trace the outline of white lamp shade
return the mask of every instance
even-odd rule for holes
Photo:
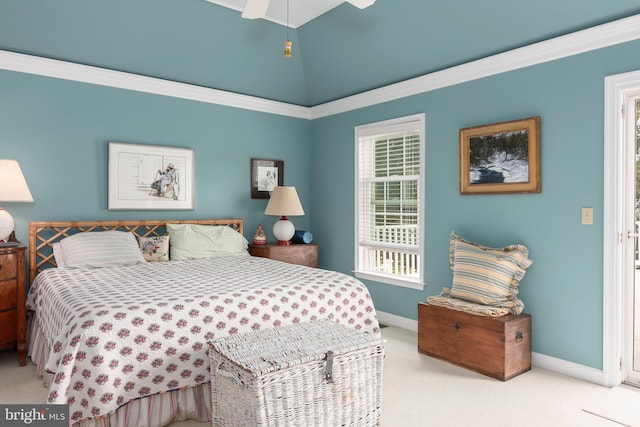
[[[23,174],[17,160],[0,159],[0,202],[33,202],[33,199]]]
[[[267,215],[282,216],[300,216],[304,215],[304,211],[298,197],[296,189],[292,186],[276,186],[273,191],[264,213]]]
[[[0,203],[9,202],[34,202],[23,174],[17,161],[6,159],[0,159]],[[10,236],[14,229],[14,221],[11,215],[4,209],[0,208],[0,241],[6,241]]]

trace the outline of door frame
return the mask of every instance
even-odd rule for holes
[[[602,384],[609,387],[618,386],[623,380],[623,370],[622,366],[624,349],[626,308],[624,303],[625,285],[630,280],[628,264],[629,260],[629,247],[634,248],[626,237],[624,212],[622,208],[628,201],[629,189],[625,179],[629,171],[626,165],[625,120],[623,114],[623,106],[630,95],[640,90],[640,70],[606,77],[605,78],[604,157],[604,195],[603,218],[603,373]]]

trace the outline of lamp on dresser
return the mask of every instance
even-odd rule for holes
[[[286,217],[291,216],[301,216],[305,214],[297,194],[295,187],[291,186],[275,186],[265,210],[265,215],[282,216],[274,225],[273,230],[274,237],[278,240],[278,245],[290,245],[290,241],[295,233],[295,225]]]
[[[33,202],[33,199],[21,169],[17,161],[8,159],[0,159],[0,204],[7,202]],[[14,221],[12,216],[4,209],[0,206],[0,244],[7,242],[14,230]]]

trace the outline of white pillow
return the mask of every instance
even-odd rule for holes
[[[53,250],[53,254],[56,265],[59,268],[64,268],[65,266],[64,259],[61,247],[59,242],[55,242],[52,246]]]
[[[66,268],[77,268],[123,266],[146,262],[141,252],[136,239],[132,233],[121,231],[104,231],[102,232],[83,232],[68,237],[60,241],[60,248],[62,252],[63,263]]]
[[[166,227],[170,238],[170,259],[174,260],[197,259],[231,255],[236,256],[249,256],[248,250],[248,242],[243,235],[227,226],[211,226],[195,224],[172,224],[168,223]]]

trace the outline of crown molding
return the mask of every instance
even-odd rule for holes
[[[148,93],[262,112],[311,120],[342,113],[470,81],[610,46],[640,39],[640,14],[629,17],[477,60],[387,86],[312,107],[307,107],[178,82],[58,60],[0,50],[0,69],[111,87]]]
[[[199,86],[162,79],[86,65],[0,50],[0,69],[92,84],[184,99],[281,115],[306,119],[310,119],[310,113],[308,108],[286,103]]]
[[[312,107],[311,112],[311,120],[378,104],[494,75],[602,48],[634,40],[640,39],[640,14],[634,16],[576,32],[477,60],[380,88]]]

